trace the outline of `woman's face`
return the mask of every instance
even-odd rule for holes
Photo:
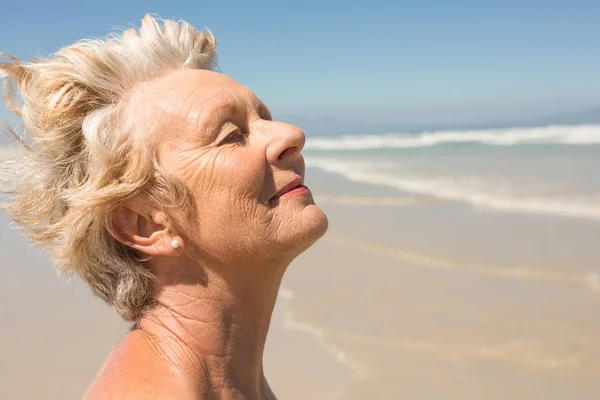
[[[145,99],[153,98],[153,112],[161,128],[158,139],[160,164],[184,181],[191,190],[197,206],[197,220],[186,222],[191,238],[204,254],[222,261],[265,260],[296,256],[324,234],[327,228],[327,219],[322,210],[315,205],[310,191],[303,186],[305,166],[301,151],[305,142],[304,133],[298,127],[272,120],[269,110],[250,90],[223,74],[204,70],[179,70],[168,75],[140,92]]]

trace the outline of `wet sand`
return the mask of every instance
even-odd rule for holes
[[[406,196],[396,191],[355,184],[309,170],[309,185],[330,218],[329,234],[292,264],[285,278],[273,318],[265,356],[265,369],[271,385],[281,399],[482,399],[597,399],[600,388],[600,278],[599,255],[600,224],[583,220],[496,213],[423,197]],[[6,225],[7,217],[0,215],[3,278],[0,283],[1,348],[0,375],[0,399],[79,399],[113,344],[128,327],[78,282],[65,283],[56,278],[44,255],[23,243]]]
[[[322,385],[320,394],[309,397],[316,399],[410,398],[415,399],[596,399],[600,390],[600,304],[599,255],[600,224],[585,220],[493,212],[425,197],[417,198],[384,189],[335,181],[321,175],[314,185],[317,200],[330,216],[331,226],[327,236],[309,252],[301,256],[287,274],[284,285],[295,296],[290,300],[282,298],[295,320],[287,335],[309,335],[338,365],[329,369],[345,376]],[[298,384],[275,386],[283,398],[303,399],[302,377]],[[279,374],[287,374],[278,358],[280,350],[270,347],[266,364]],[[289,359],[306,360],[306,350],[291,348]],[[310,361],[303,371],[310,371]]]

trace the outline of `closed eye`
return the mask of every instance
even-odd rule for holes
[[[235,128],[235,130],[234,130],[228,134],[227,135],[223,140],[219,142],[219,145],[234,144],[242,144],[246,141],[246,136],[239,128]]]

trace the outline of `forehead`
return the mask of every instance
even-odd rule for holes
[[[220,94],[228,92],[239,93],[237,94],[253,97],[254,95],[248,88],[242,85],[232,78],[219,72],[204,70],[183,69],[174,72],[166,76],[159,84],[172,90],[174,95],[179,95],[179,96],[200,101],[208,101],[216,94]]]
[[[177,111],[178,106],[182,108],[185,113],[194,110],[212,109],[230,105],[223,103],[242,102],[258,103],[258,99],[253,92],[230,77],[221,73],[205,70],[182,69],[171,73],[156,82],[156,90],[163,94],[161,102],[170,101],[172,106],[171,111]]]
[[[262,104],[253,92],[233,79],[221,73],[205,70],[184,69],[171,72],[157,80],[148,83],[134,89],[130,98],[130,111],[147,122],[153,121],[154,129],[161,137],[171,129],[166,130],[156,125],[165,125],[178,128],[189,127],[195,130],[202,124],[207,123],[225,113],[240,111],[247,106],[258,108]]]

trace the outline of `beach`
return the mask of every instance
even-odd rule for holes
[[[441,151],[437,143],[417,154],[388,145],[367,149],[328,152],[325,144],[307,146],[307,184],[331,221],[327,235],[290,265],[275,308],[265,354],[265,374],[279,399],[575,399],[596,399],[600,390],[600,256],[600,226],[596,179],[590,176],[580,177],[581,182],[550,172],[540,160],[548,160],[548,169],[565,157],[582,163],[581,169],[590,168],[596,150],[585,147],[563,149],[531,147],[521,159],[514,148],[510,154],[512,167],[519,168],[536,152],[539,171],[527,170],[515,174],[511,191],[482,192],[499,176],[511,177],[491,154],[509,150],[465,147]],[[46,256],[20,239],[4,214],[0,214],[3,278],[0,282],[0,302],[2,357],[0,364],[0,399],[79,399],[113,345],[129,328],[75,279],[67,282],[56,277]],[[464,171],[480,173],[477,189],[480,196],[472,196],[473,180],[457,178],[451,192],[447,172]],[[403,160],[402,170],[413,175],[399,181],[400,173],[374,169],[390,167],[389,160]],[[565,168],[578,177],[580,167],[569,165]],[[488,163],[473,164],[486,151]],[[552,180],[544,187],[544,176]],[[438,181],[425,181],[433,175]]]
[[[281,348],[268,347],[267,362],[286,383],[279,386],[276,378],[272,384],[284,398],[301,399],[308,389],[313,390],[308,398],[331,399],[397,398],[492,399],[595,399],[600,388],[600,346],[596,340],[600,331],[600,296],[594,240],[600,237],[600,226],[586,221],[474,210],[463,205],[424,198],[392,202],[391,193],[382,191],[371,197],[371,206],[364,196],[351,205],[329,199],[333,204],[323,204],[332,222],[328,235],[310,251],[300,257],[288,272],[283,286],[290,292],[280,300],[291,314],[293,323],[286,325],[299,342],[289,347],[288,362],[305,364],[304,375],[296,384],[288,377],[299,367],[281,364]],[[317,372],[306,358],[310,344],[301,344],[310,336],[330,358],[318,364]],[[390,205],[377,205],[384,198]],[[337,198],[350,198],[347,192]],[[286,326],[284,313],[280,317]]]

